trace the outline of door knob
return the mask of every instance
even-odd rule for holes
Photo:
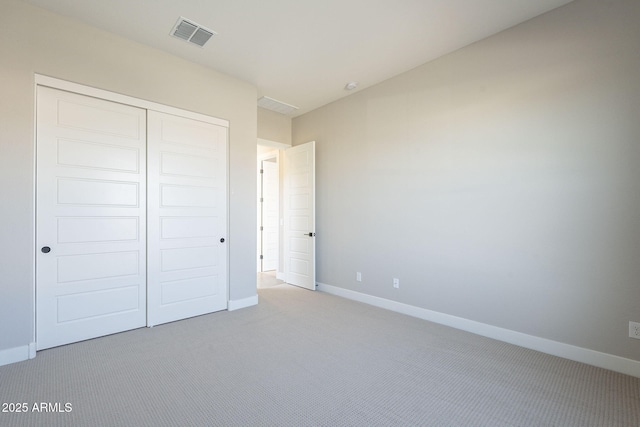
[[[220,240],[221,243],[224,243],[225,241],[224,237],[223,239],[222,237]]]
[[[314,237],[315,235],[315,233],[311,232],[309,232],[308,235],[310,237]]]
[[[50,252],[51,250],[51,248],[47,246],[45,246],[41,248],[41,252],[45,253],[45,254]]]

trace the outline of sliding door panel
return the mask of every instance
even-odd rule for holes
[[[149,111],[148,172],[148,325],[151,326],[225,309],[227,305],[227,153],[227,127],[157,112]]]
[[[146,318],[146,205],[146,110],[45,87],[37,87],[37,201],[36,239],[37,349],[48,348],[144,326]]]

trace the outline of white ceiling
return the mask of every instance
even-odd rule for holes
[[[352,81],[360,82],[356,91],[384,80],[567,3],[572,0],[243,0],[24,0],[29,3],[59,13],[250,82],[258,88],[258,93],[300,107],[296,116],[352,93],[344,90],[345,83]],[[180,15],[219,33],[201,48],[170,36],[170,32]]]

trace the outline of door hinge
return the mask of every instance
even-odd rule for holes
[[[263,258],[263,255],[260,255],[260,260],[263,260],[264,256]]]
[[[260,173],[263,174],[264,172],[264,170],[262,169],[260,169]]]
[[[264,231],[264,227],[262,225],[260,228],[260,231]]]
[[[260,203],[263,203],[264,202],[264,198],[261,197],[260,199]]]

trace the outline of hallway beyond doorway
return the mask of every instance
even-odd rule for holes
[[[257,273],[257,289],[273,287],[278,285],[285,284],[285,282],[276,278],[276,272],[274,269],[273,271],[261,272]]]

